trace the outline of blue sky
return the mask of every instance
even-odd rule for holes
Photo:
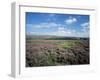
[[[62,36],[77,37],[89,37],[89,27],[90,29],[89,22],[89,15],[85,15],[73,14],[66,14],[50,13],[38,13],[30,12],[26,12],[26,23],[25,21],[26,29],[26,34],[31,35],[51,35]]]

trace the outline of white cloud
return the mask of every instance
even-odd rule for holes
[[[63,31],[64,29],[64,27],[58,27],[58,29],[59,31]]]
[[[89,22],[86,22],[80,25],[83,27],[85,27],[89,26]]]
[[[40,35],[49,35],[60,36],[73,37],[88,37],[88,35],[89,37],[88,32],[78,32],[75,30],[70,29],[66,29],[62,27],[58,27],[57,30],[50,32],[42,32],[44,33],[40,32],[30,32],[26,34],[30,34],[33,35],[31,34]]]
[[[64,26],[66,25],[59,24],[52,22],[50,23],[42,23],[34,25],[30,24],[30,28],[31,26],[33,30],[36,29],[46,29],[44,28],[49,29],[51,29],[56,28],[54,30],[56,31],[42,32],[38,31],[40,32],[37,31],[37,32],[32,31],[32,30],[26,34],[30,34],[41,35],[52,35],[61,36],[74,37],[89,37],[89,24],[90,23],[86,22],[80,25],[81,27],[81,31],[80,32],[75,30],[76,29],[70,29],[66,27]]]
[[[82,30],[84,32],[89,32],[89,26],[90,28],[89,22],[86,22],[81,24]]]
[[[85,22],[81,24],[82,30],[81,35],[87,37],[89,37],[89,26],[90,28],[89,22]]]
[[[69,18],[65,20],[66,25],[67,24],[71,24],[77,22],[77,19],[73,17],[69,17]]]
[[[75,36],[75,32],[77,31],[74,30],[66,29],[63,27],[58,27],[56,31],[54,32],[49,33],[49,34],[59,36],[71,36],[69,37],[74,36]]]
[[[63,27],[56,27],[58,28],[54,31],[48,32],[42,32],[44,33],[40,32],[30,32],[26,34],[30,34],[41,35],[49,35],[62,36],[73,36],[71,37],[75,36],[75,32],[77,31],[73,30],[67,29]]]
[[[74,37],[89,37],[89,31],[87,31],[77,32],[76,30],[72,29],[66,29],[63,27],[58,27],[58,29],[54,32],[49,33],[53,35],[61,36]]]
[[[66,36],[67,34],[67,32],[64,27],[58,27],[57,31],[53,32],[52,34],[60,36]]]
[[[53,28],[54,27],[65,26],[63,25],[52,22],[46,22],[46,23],[34,24],[27,24],[27,27],[34,28],[32,29],[37,28],[37,29],[40,28],[38,29],[43,28]]]

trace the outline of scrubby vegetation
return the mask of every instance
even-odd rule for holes
[[[70,65],[85,64],[89,64],[89,40],[28,40],[30,39],[26,40],[26,67],[42,66],[50,66],[65,65]]]

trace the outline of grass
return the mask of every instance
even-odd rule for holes
[[[43,40],[38,41],[32,40],[27,40],[27,43],[36,44],[41,44],[39,43],[46,44],[51,44],[55,45],[60,48],[66,48],[64,49],[68,48],[71,48],[77,45],[79,45],[80,41],[81,40],[45,40],[41,41]],[[48,42],[45,42],[46,41]],[[55,43],[55,41],[56,41],[56,42]]]
[[[66,48],[70,48],[75,46],[78,45],[79,41],[77,40],[65,40],[67,41],[60,42],[57,44],[59,47]]]

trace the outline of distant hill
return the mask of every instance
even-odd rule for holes
[[[82,40],[80,39],[85,40],[89,40],[89,38],[85,37],[72,37],[60,36],[47,35],[26,35],[26,39],[31,39],[35,40],[39,39],[48,40],[77,40],[75,39]]]

